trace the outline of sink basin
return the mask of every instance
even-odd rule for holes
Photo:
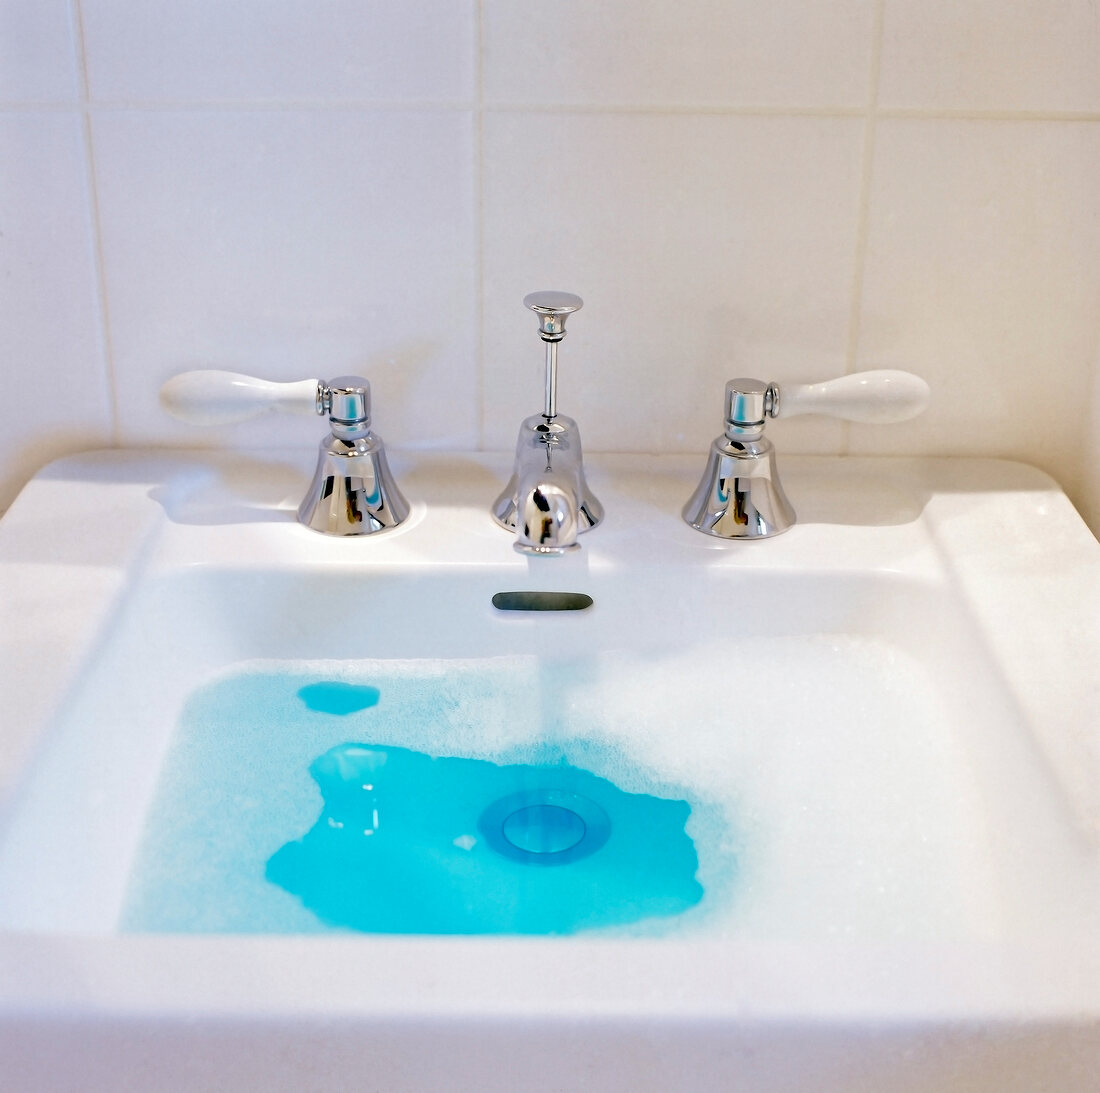
[[[694,533],[677,515],[699,472],[699,458],[591,457],[588,476],[608,515],[572,556],[530,559],[516,554],[487,511],[506,476],[507,456],[391,457],[414,512],[397,530],[357,540],[325,538],[294,522],[312,454],[286,451],[262,463],[226,453],[95,452],[48,466],[0,521],[0,726],[0,1052],[7,1089],[363,1088],[386,1090],[1091,1089],[1100,1070],[1100,703],[1100,549],[1055,484],[1035,469],[997,460],[783,458],[781,469],[800,523],[776,540],[728,543]],[[402,807],[426,830],[439,825],[395,771],[460,769],[459,786],[487,778],[467,817],[439,830],[449,861],[480,861],[540,908],[583,869],[592,876],[583,915],[498,917],[486,931],[395,908],[430,905],[456,866],[396,868],[370,897],[385,914],[348,913],[279,879],[279,866],[340,820],[325,788],[335,762],[358,786],[385,760],[364,824],[380,840]],[[660,833],[631,809],[657,801],[692,854],[680,904],[641,901],[635,916],[596,914],[662,888]],[[517,590],[586,593],[593,605],[578,611],[498,611],[492,596]],[[359,708],[316,710],[300,696],[330,684],[373,695]],[[567,855],[606,822],[608,830],[575,865]],[[628,868],[606,855],[625,839],[637,843]],[[531,788],[532,769],[581,772]],[[500,889],[497,879],[473,885],[462,907]],[[373,869],[361,830],[348,861]]]

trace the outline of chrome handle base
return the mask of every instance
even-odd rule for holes
[[[797,519],[780,481],[776,465],[774,445],[764,439],[742,443],[723,436],[714,441],[705,470],[698,486],[682,510],[683,519],[692,527],[706,534],[726,539],[765,538],[777,535],[789,529]]]
[[[324,534],[342,536],[370,534],[395,527],[408,517],[410,506],[398,487],[389,467],[382,441],[373,435],[351,440],[332,435],[321,442],[317,465],[312,482],[298,510],[297,518],[304,526]]]
[[[318,387],[317,413],[329,415],[331,435],[321,443],[313,480],[298,510],[299,522],[315,531],[336,536],[365,535],[393,528],[407,518],[411,507],[400,491],[389,468],[382,439],[370,430],[371,403],[369,381],[357,376],[342,376]]]
[[[750,378],[731,379],[725,386],[724,433],[713,442],[701,481],[681,511],[682,517],[690,526],[706,534],[727,539],[768,538],[788,530],[797,520],[779,479],[774,447],[763,435],[767,419],[806,413],[823,413],[853,421],[880,424],[907,420],[922,412],[928,404],[929,390],[923,378],[897,370],[872,370],[817,384],[785,387]]]

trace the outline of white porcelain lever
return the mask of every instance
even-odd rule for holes
[[[319,380],[313,379],[291,382],[274,382],[238,373],[218,370],[199,370],[181,373],[168,380],[160,390],[160,404],[171,415],[191,424],[209,426],[241,422],[270,410],[313,415],[322,412],[320,397],[322,386]]]
[[[905,371],[884,369],[861,372],[814,384],[777,384],[778,394],[771,416],[779,418],[805,414],[823,414],[861,423],[884,424],[904,421],[919,415],[928,405],[930,390],[928,384],[920,377]]]
[[[160,388],[160,402],[166,412],[191,424],[209,426],[243,422],[270,410],[306,415],[328,415],[329,435],[321,442],[316,470],[310,488],[298,509],[298,522],[314,530],[334,536],[365,535],[395,527],[408,517],[410,508],[390,472],[382,440],[371,430],[370,382],[361,376],[341,376],[328,381],[313,379],[290,382],[276,382],[238,373],[216,370],[198,370],[175,375]]]
[[[815,413],[825,414],[857,422],[882,424],[907,420],[921,413],[929,403],[930,389],[921,377],[899,370],[873,370],[808,385],[766,383],[758,379],[741,378],[728,381],[725,388],[725,433],[714,440],[702,478],[681,512],[687,524],[706,534],[726,539],[766,538],[783,532],[795,524],[795,513],[780,483],[772,443],[764,435],[767,419]]]

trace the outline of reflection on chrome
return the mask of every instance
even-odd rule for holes
[[[545,403],[543,414],[525,418],[519,430],[513,475],[492,508],[493,518],[503,527],[516,532],[515,550],[532,555],[559,555],[578,548],[577,535],[596,525],[603,516],[602,506],[586,486],[578,425],[572,418],[556,413],[557,345],[564,338],[566,317],[584,306],[579,296],[557,292],[537,292],[525,297],[524,304],[539,316],[539,334],[546,346]]]

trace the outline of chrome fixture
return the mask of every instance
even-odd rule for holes
[[[162,386],[160,396],[164,410],[179,419],[198,425],[224,425],[248,420],[269,409],[283,412],[328,415],[331,434],[321,442],[317,467],[311,484],[297,512],[299,522],[316,531],[332,535],[361,535],[389,529],[404,521],[410,510],[388,467],[382,439],[370,431],[370,390],[368,380],[357,376],[342,376],[327,382],[313,379],[287,383],[272,382],[232,372],[202,370],[178,374]]]
[[[526,418],[519,428],[513,475],[491,510],[496,523],[516,534],[514,548],[521,553],[536,555],[559,555],[578,548],[577,535],[596,525],[603,517],[603,508],[586,485],[578,423],[556,411],[557,346],[565,336],[565,319],[584,305],[580,297],[568,293],[545,291],[526,295],[523,304],[539,316],[539,333],[546,346],[545,371],[545,404],[543,413]]]
[[[848,375],[823,383],[782,386],[753,379],[733,379],[725,387],[725,433],[714,441],[702,479],[681,513],[690,526],[707,534],[727,539],[772,537],[790,528],[797,520],[777,473],[774,446],[763,436],[766,419],[816,413],[864,423],[894,423],[915,417],[926,408],[929,396],[928,383],[914,374],[895,370],[875,370]]]

